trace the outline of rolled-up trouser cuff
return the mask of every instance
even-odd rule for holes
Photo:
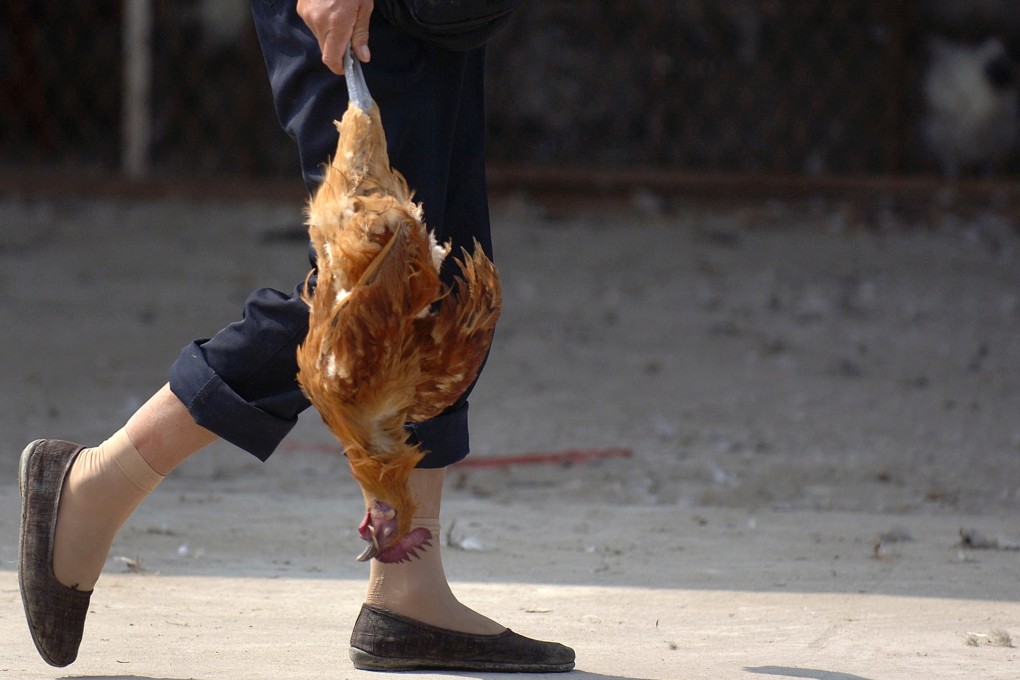
[[[265,462],[297,422],[297,418],[281,418],[252,405],[240,396],[208,365],[198,340],[186,346],[170,369],[170,389],[186,407],[196,423]],[[419,445],[426,455],[417,467],[430,469],[446,467],[462,460],[469,454],[468,402],[462,401],[454,408],[426,422],[408,424],[409,442]]]
[[[250,404],[221,379],[208,364],[200,346],[200,341],[195,341],[184,348],[170,371],[170,388],[186,407],[196,423],[265,462],[297,422],[297,418],[280,418]]]

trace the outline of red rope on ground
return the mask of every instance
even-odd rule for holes
[[[547,464],[582,463],[600,459],[615,458],[630,458],[634,452],[628,448],[608,448],[606,449],[575,449],[556,452],[539,452],[520,454],[508,456],[472,457],[461,461],[452,467],[459,468],[504,467],[525,464]]]

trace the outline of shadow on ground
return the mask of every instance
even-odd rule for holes
[[[750,673],[793,678],[803,678],[815,680],[870,680],[862,676],[834,671],[829,671],[817,669],[775,666],[762,666],[760,667],[745,667],[744,670]]]

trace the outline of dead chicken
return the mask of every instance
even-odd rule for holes
[[[451,251],[449,244],[439,244],[423,223],[421,205],[412,202],[412,193],[402,175],[390,167],[379,110],[369,95],[359,64],[347,56],[345,70],[351,101],[338,126],[338,149],[307,209],[309,234],[317,256],[317,283],[304,297],[310,308],[309,333],[298,351],[299,384],[343,447],[353,475],[366,495],[366,514],[358,532],[370,545],[358,559],[400,563],[424,549],[434,537],[425,528],[410,529],[416,507],[407,487],[408,475],[425,454],[409,442],[406,423],[428,420],[452,405],[474,381],[487,353],[501,309],[501,289],[497,272],[478,244],[458,261],[461,273],[452,286],[444,285],[439,276],[440,266]]]

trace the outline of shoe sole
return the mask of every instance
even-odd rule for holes
[[[519,664],[478,661],[451,661],[382,657],[370,653],[355,647],[350,647],[350,656],[356,669],[374,671],[404,671],[443,670],[540,673],[555,672],[567,672],[574,668],[574,662],[559,664]]]

